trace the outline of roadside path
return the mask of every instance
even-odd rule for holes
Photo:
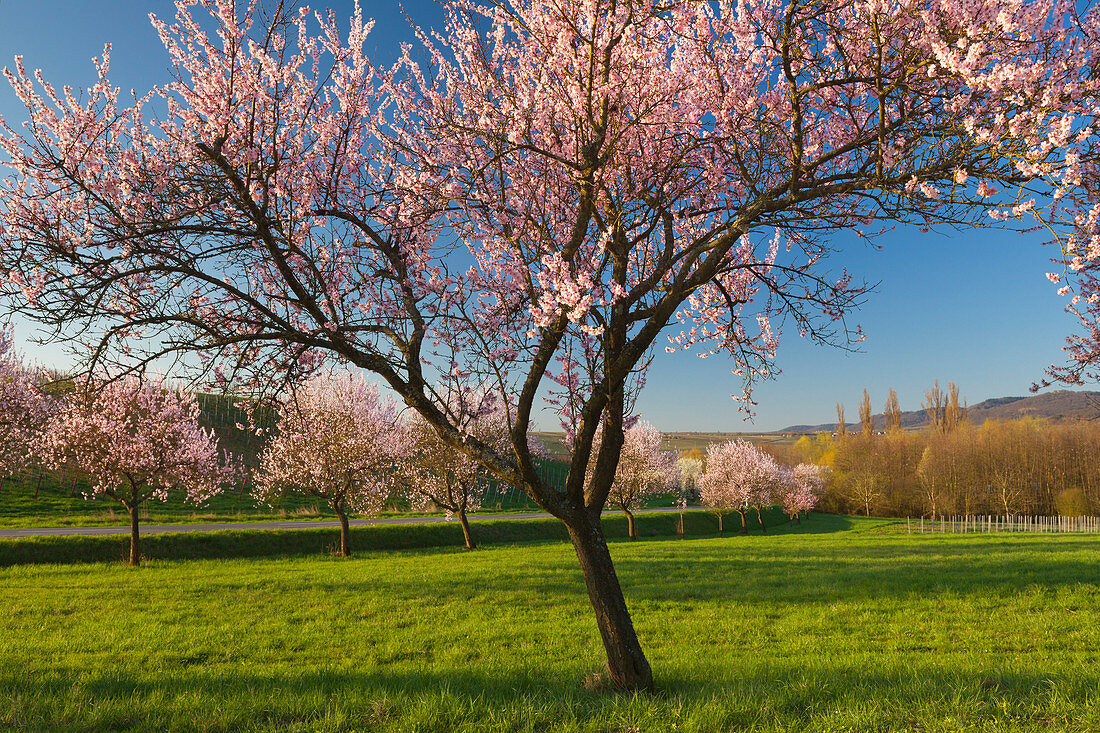
[[[254,530],[339,528],[339,520],[295,520],[291,521],[246,522],[183,524],[141,525],[141,535],[163,533],[204,532],[231,530]],[[0,538],[13,538],[37,536],[84,535],[89,536],[123,534],[130,534],[129,525],[117,526],[62,527],[54,528],[0,528]],[[453,521],[458,519],[441,516],[401,517],[349,520],[350,526],[363,526],[393,524],[422,524]],[[522,520],[551,518],[549,513],[532,513],[490,514],[472,514],[467,517],[472,522],[498,520]],[[635,510],[635,514],[680,512],[677,507]],[[696,510],[703,507],[691,506],[684,511]],[[608,510],[604,513],[617,514],[621,512]]]

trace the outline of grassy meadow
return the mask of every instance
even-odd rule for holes
[[[768,535],[696,535],[613,541],[612,552],[658,687],[654,694],[622,695],[585,687],[584,680],[603,665],[602,650],[572,549],[560,540],[486,546],[472,553],[449,547],[365,551],[346,561],[319,554],[274,558],[151,561],[136,570],[117,564],[14,565],[0,572],[0,730],[525,731],[1039,731],[1100,730],[1100,538],[1081,535],[898,535],[879,521],[814,514],[803,526],[773,527]]]

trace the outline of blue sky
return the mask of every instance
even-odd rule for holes
[[[1063,311],[1064,301],[1045,277],[1052,252],[1041,245],[1042,236],[983,231],[942,235],[900,229],[881,238],[879,252],[844,234],[835,239],[839,252],[832,262],[879,286],[851,321],[862,325],[867,337],[854,354],[801,341],[795,333],[784,335],[777,358],[783,374],[756,387],[756,422],[746,423],[729,394],[740,391],[740,381],[729,372],[729,363],[721,358],[700,359],[690,354],[658,354],[638,410],[658,427],[667,431],[773,430],[795,423],[832,422],[835,401],[845,402],[850,420],[855,418],[863,387],[869,389],[876,412],[881,410],[889,387],[897,389],[903,409],[916,409],[932,380],[955,381],[971,404],[992,397],[1024,394],[1049,363],[1061,361],[1064,338],[1076,325]],[[166,56],[146,17],[152,10],[167,19],[174,13],[170,2],[130,0],[0,0],[0,65],[10,65],[13,55],[23,53],[28,69],[42,68],[47,78],[58,85],[89,86],[94,76],[91,58],[99,54],[105,42],[112,42],[112,80],[123,88],[144,89],[165,79]],[[409,39],[408,25],[396,1],[363,4],[364,14],[377,20],[369,45],[380,61],[395,52],[397,42]],[[402,6],[415,21],[426,26],[440,26],[439,6],[427,0],[407,0]],[[0,113],[14,125],[25,117],[6,82],[0,80]],[[331,2],[339,17],[350,15],[352,2]],[[31,357],[49,363],[51,353],[31,350]]]

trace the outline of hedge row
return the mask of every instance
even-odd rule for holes
[[[221,559],[310,555],[332,552],[338,543],[338,528],[306,528],[283,530],[232,530],[142,535],[142,552],[146,560]],[[129,556],[129,534],[106,536],[88,536],[74,535],[0,539],[0,568],[15,565],[99,562],[121,562]],[[351,527],[352,552],[460,546],[464,540],[457,521],[419,524],[379,525]],[[565,525],[555,519],[509,519],[471,522],[475,538],[481,545],[501,545],[542,541],[568,541]],[[677,513],[636,514],[638,537],[674,537],[679,517]],[[691,511],[684,514],[685,536],[715,535],[718,527],[716,515],[703,511]],[[627,523],[624,515],[608,513],[604,517],[605,534],[610,539],[626,539]],[[765,522],[776,530],[787,526],[788,519],[777,507],[765,513]],[[736,514],[726,516],[724,525],[726,534],[736,534],[740,521]],[[754,514],[750,526],[753,531],[760,531]]]

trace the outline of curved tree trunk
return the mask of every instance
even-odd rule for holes
[[[333,508],[339,519],[340,523],[340,545],[339,556],[346,557],[350,557],[351,553],[350,548],[350,532],[348,518],[346,513],[341,505],[334,503]]]
[[[477,546],[472,536],[465,510],[460,508],[457,513],[463,532],[466,548],[473,551]]]
[[[129,510],[131,535],[130,538],[130,547],[129,566],[138,566],[140,563],[141,553],[140,546],[138,508],[137,503],[127,505],[127,509]]]
[[[763,521],[760,506],[756,507],[756,511],[758,518],[759,523],[763,532],[766,533],[766,527]]]
[[[742,508],[738,510],[741,520],[741,529],[739,534],[743,535],[747,535],[749,532],[747,525],[747,521],[745,512]]]
[[[635,517],[633,513],[626,507],[621,507],[628,520],[628,535],[630,540],[637,540],[637,535]]]
[[[651,689],[653,685],[652,671],[639,643],[608,549],[598,514],[583,511],[565,521],[580,565],[606,653],[610,681],[614,687],[629,690]]]

